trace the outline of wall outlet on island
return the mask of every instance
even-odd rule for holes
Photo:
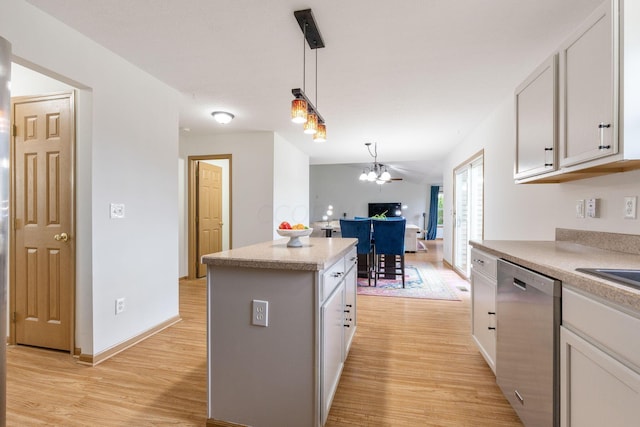
[[[585,201],[583,200],[577,200],[576,203],[576,218],[585,218]]]
[[[252,300],[252,325],[259,326],[268,327],[268,301],[256,300]]]
[[[637,199],[636,195],[631,197],[625,197],[624,200],[624,218],[629,219],[636,219],[636,213]]]

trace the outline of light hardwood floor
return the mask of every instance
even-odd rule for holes
[[[520,426],[519,420],[495,384],[495,379],[471,340],[468,293],[460,293],[462,300],[457,302],[366,296],[358,296],[358,331],[337,392],[327,426]],[[180,308],[183,321],[95,367],[80,366],[68,354],[25,347],[7,347],[7,426],[204,426],[206,421],[206,309],[204,280],[180,282]],[[418,264],[430,261],[449,282],[469,287],[467,283],[442,265],[441,243],[428,242],[430,252],[407,255],[407,263]]]

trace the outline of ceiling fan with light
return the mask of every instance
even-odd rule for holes
[[[374,147],[373,152],[371,148],[372,143],[368,142],[365,145],[369,153],[374,159],[374,161],[372,165],[364,169],[359,178],[362,181],[374,182],[380,185],[394,181],[402,181],[404,178],[392,178],[388,170],[388,166],[377,162],[377,143],[373,143]]]

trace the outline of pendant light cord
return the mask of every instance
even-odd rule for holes
[[[317,110],[318,107],[318,84],[317,80],[318,70],[318,50],[316,47],[315,52],[315,88],[316,102],[315,106]]]
[[[306,35],[307,23],[305,22],[303,27],[303,92],[307,93],[306,92],[306,45],[305,47],[306,39]]]

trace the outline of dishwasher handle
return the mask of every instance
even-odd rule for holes
[[[523,281],[516,278],[513,278],[513,280],[512,284],[516,287],[524,291],[526,291],[527,285],[527,283]]]

